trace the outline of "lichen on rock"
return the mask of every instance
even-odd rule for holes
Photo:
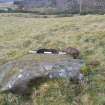
[[[39,55],[27,55],[29,56],[25,56],[25,57],[18,60],[9,62],[5,64],[0,67],[0,85],[1,89],[0,90],[3,92],[11,92],[17,94],[21,94],[21,95],[25,94],[29,94],[30,93],[30,89],[32,85],[36,85],[36,81],[37,82],[41,79],[45,79],[45,81],[47,77],[47,79],[60,78],[66,78],[70,80],[73,79],[71,80],[81,81],[83,78],[83,74],[81,74],[80,70],[83,65],[84,65],[84,61],[79,59],[72,59],[67,56],[57,56],[53,55],[49,56],[50,55],[43,56],[45,55],[40,55],[40,62],[36,60],[33,59],[33,57],[39,57]],[[54,59],[51,61],[52,57]],[[43,59],[44,59],[46,60],[43,61]],[[31,59],[28,59],[29,58]],[[42,62],[41,60],[42,59]]]

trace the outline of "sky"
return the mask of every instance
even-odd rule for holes
[[[15,0],[0,0],[0,2],[13,2]]]

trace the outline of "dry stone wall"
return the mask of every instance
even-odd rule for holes
[[[81,0],[81,12],[84,12],[89,13],[87,12],[94,13],[105,13],[105,0]]]
[[[18,7],[21,8],[25,10],[30,10],[37,11],[35,10],[46,12],[48,12],[46,11],[53,12],[51,11],[55,12],[76,13],[105,13],[105,0],[23,0],[21,1],[19,2],[21,3],[17,3]]]

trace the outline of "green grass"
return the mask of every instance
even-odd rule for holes
[[[5,95],[5,94],[0,96],[0,105],[105,105],[105,15],[87,15],[83,16],[63,17],[59,17],[53,18],[55,17],[45,18],[38,18],[28,17],[23,14],[0,14],[0,64],[2,64],[6,62],[11,60],[20,58],[25,55],[27,54],[28,50],[40,48],[44,47],[49,48],[54,48],[63,49],[63,48],[71,46],[79,48],[81,52],[81,57],[87,61],[85,62],[89,62],[94,59],[100,61],[101,65],[96,68],[98,72],[94,71],[93,70],[93,75],[92,75],[88,78],[87,79],[91,80],[91,82],[84,85],[84,87],[80,87],[74,84],[70,83],[69,83],[65,80],[55,80],[49,81],[43,84],[35,91],[33,91],[33,94],[29,97],[32,97],[28,100],[26,100],[22,97],[18,97],[11,94]]]

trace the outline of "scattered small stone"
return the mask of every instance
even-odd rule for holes
[[[64,53],[65,52],[70,55],[75,59],[77,59],[79,57],[80,53],[80,52],[77,48],[71,47],[67,47],[69,48],[64,49]]]

